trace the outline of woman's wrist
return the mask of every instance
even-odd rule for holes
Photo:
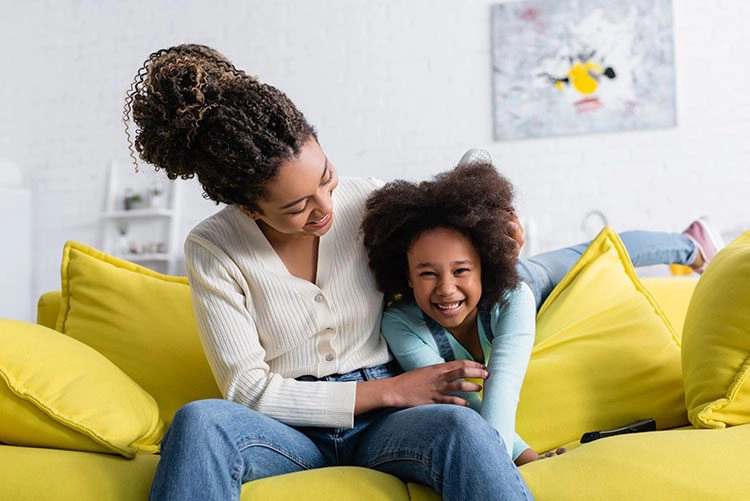
[[[396,403],[395,393],[392,389],[392,378],[387,378],[383,379],[362,382],[358,382],[356,387],[355,408],[355,415],[361,414],[366,412],[380,408],[397,406]]]

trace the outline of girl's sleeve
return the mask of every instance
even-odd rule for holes
[[[526,445],[515,433],[515,420],[520,391],[534,343],[536,309],[533,294],[526,284],[522,283],[508,296],[508,304],[493,316],[493,330],[495,334],[487,369],[490,375],[485,382],[481,414],[500,434],[509,454],[514,458],[521,452],[518,448]]]
[[[221,253],[209,243],[193,238],[185,243],[186,264],[198,332],[210,367],[224,397],[289,425],[349,428],[353,427],[356,390],[356,382],[301,382],[270,371],[265,359],[266,353],[260,342],[254,319],[248,308],[249,299],[239,287],[239,272],[228,257]]]

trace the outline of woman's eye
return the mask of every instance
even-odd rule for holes
[[[328,179],[322,184],[325,186],[329,184],[333,181],[334,177],[334,173],[332,169],[329,168],[329,174]]]
[[[298,211],[290,212],[287,213],[288,216],[295,216],[300,214],[304,212],[305,208],[303,208]]]

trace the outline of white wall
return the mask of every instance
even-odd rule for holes
[[[239,66],[286,91],[319,129],[321,142],[341,173],[349,175],[376,175],[381,178],[424,177],[452,166],[466,147],[486,147],[518,187],[521,212],[535,221],[537,251],[568,244],[585,236],[580,229],[581,218],[590,208],[603,210],[617,229],[646,228],[678,230],[695,216],[709,212],[724,233],[735,234],[750,222],[748,203],[750,142],[744,138],[750,103],[745,81],[750,72],[750,51],[745,24],[750,15],[750,3],[737,0],[718,0],[710,5],[694,0],[674,0],[678,127],[673,129],[498,143],[492,141],[489,32],[490,10],[488,0],[350,0],[200,1],[134,0],[127,2],[4,0],[0,4],[0,40],[3,77],[0,81],[0,156],[24,166],[34,195],[34,293],[59,287],[59,261],[64,240],[74,239],[95,245],[98,241],[98,213],[103,203],[106,167],[111,159],[124,164],[129,160],[120,119],[123,94],[144,58],[153,50],[184,41],[200,41],[220,49]],[[214,209],[194,188],[186,194],[187,227]]]

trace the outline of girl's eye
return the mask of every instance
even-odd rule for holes
[[[429,271],[424,271],[419,274],[420,277],[430,277],[435,276],[437,275],[433,272]]]
[[[467,268],[460,268],[456,270],[455,271],[454,273],[458,275],[468,273],[470,270]]]

